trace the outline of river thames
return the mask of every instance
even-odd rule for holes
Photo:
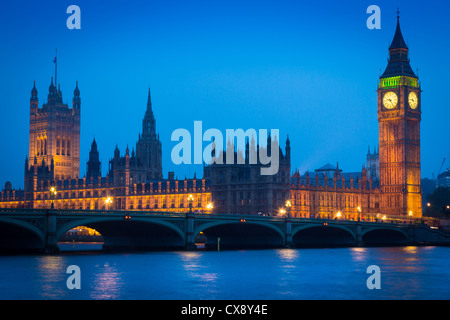
[[[450,299],[450,247],[395,247],[300,249],[239,250],[231,251],[194,251],[119,253],[105,253],[94,250],[81,252],[76,249],[96,249],[99,244],[60,244],[62,251],[57,255],[20,255],[0,256],[0,299],[39,300],[57,299],[62,300],[74,299],[171,300],[250,300],[336,299],[340,300],[367,299],[439,299]],[[377,265],[380,269],[381,288],[369,290],[366,283],[369,276],[366,269],[371,265]],[[79,266],[81,289],[68,289],[66,282],[70,274],[66,272],[69,265]]]

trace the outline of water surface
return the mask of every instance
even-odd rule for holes
[[[58,255],[32,255],[0,256],[0,299],[196,299],[253,299],[257,300],[278,299],[288,300],[293,299],[450,299],[450,247],[412,247],[304,249],[284,249],[223,251],[116,253],[104,253],[96,251],[74,252],[73,244],[61,244],[62,252]],[[65,284],[69,275],[66,271],[69,265],[78,265],[81,271],[81,290],[69,290]],[[365,283],[369,276],[366,272],[369,265],[379,265],[381,272],[381,289],[369,290]],[[98,248],[98,244],[76,244],[75,249]]]

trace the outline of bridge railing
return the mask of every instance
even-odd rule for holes
[[[55,214],[64,215],[91,215],[95,214],[104,215],[133,215],[146,216],[150,215],[159,216],[182,216],[186,215],[186,211],[179,212],[161,211],[126,210],[94,210],[72,209],[41,209],[19,208],[0,208],[0,214],[45,214],[50,212]],[[403,225],[407,224],[422,225],[427,225],[431,227],[439,227],[439,219],[427,217],[419,218],[411,218],[404,216],[390,216],[385,219],[374,219],[373,217],[370,219],[361,220],[360,223],[386,223]],[[245,215],[210,213],[204,213],[194,212],[195,216],[206,218],[211,216],[224,218],[224,219],[240,217],[243,219],[262,220],[266,221],[271,220],[283,220],[287,218],[284,216],[246,215]],[[350,220],[334,218],[310,218],[292,217],[292,221],[314,222],[335,223],[354,223],[357,221],[350,218]]]
[[[39,213],[44,214],[48,211],[45,209],[39,209],[21,208],[1,208],[0,210],[0,214],[4,213],[5,214],[34,214]]]

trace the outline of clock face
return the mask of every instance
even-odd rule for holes
[[[390,92],[385,93],[383,99],[383,105],[388,109],[392,109],[396,107],[398,100],[397,96],[394,92],[390,91]]]
[[[408,99],[409,105],[412,109],[416,109],[418,105],[418,98],[416,93],[414,92],[410,92],[408,96]]]

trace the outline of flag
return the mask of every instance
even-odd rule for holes
[[[55,57],[53,61],[55,64],[57,61],[57,57]]]

